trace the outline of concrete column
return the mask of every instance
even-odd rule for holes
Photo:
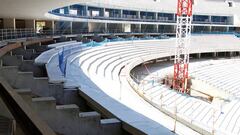
[[[93,26],[94,25],[90,23],[92,22],[88,22],[88,33],[91,32],[93,32],[93,27],[92,29]]]
[[[103,11],[103,17],[106,17],[105,14],[106,9],[104,7],[102,13]]]
[[[209,22],[213,21],[212,20],[210,15],[209,18]]]
[[[143,32],[142,31],[141,24],[139,24],[139,33]]]
[[[137,18],[140,19],[141,19],[140,12],[141,11],[137,11]]]
[[[158,23],[155,28],[156,28],[155,32],[158,33],[159,25],[158,27]]]
[[[173,20],[176,20],[176,14],[173,15]]]
[[[52,21],[51,25],[52,23],[52,33],[54,36],[55,32],[55,21]]]
[[[217,57],[217,52],[214,52],[213,55],[213,57]]]
[[[71,9],[69,5],[68,7],[68,14],[70,14],[70,9]]]
[[[89,6],[85,5],[85,9],[84,13],[85,11],[84,16],[89,16],[88,13],[88,7]]]
[[[12,18],[8,19],[10,18],[7,18],[3,19],[3,26],[5,29],[10,28],[15,30],[16,28],[16,22],[15,18]]]
[[[105,33],[108,33],[108,26],[107,28],[108,24],[106,23],[104,24],[105,26],[104,25]]]
[[[123,32],[131,32],[131,24],[123,24]]]
[[[175,24],[173,27],[173,31],[176,31],[177,27]]]
[[[191,31],[194,32],[194,26],[191,26]]]
[[[124,17],[123,16],[123,10],[120,9],[120,18]]]
[[[209,32],[212,32],[212,26],[209,26]]]
[[[73,24],[72,26],[73,22],[70,22],[70,33],[73,34]]]
[[[229,32],[229,27],[226,27],[226,32]]]
[[[198,53],[197,56],[198,59],[201,59],[201,53]]]
[[[157,12],[153,14],[155,14],[155,20],[158,20],[158,13]]]

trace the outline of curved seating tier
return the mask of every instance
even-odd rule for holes
[[[189,69],[191,77],[204,81],[214,86],[219,88],[219,91],[224,91],[232,94],[230,101],[226,102],[216,102],[210,103],[194,98],[187,96],[182,95],[176,92],[171,90],[167,87],[163,85],[156,84],[146,80],[153,80],[152,78],[158,74],[162,77],[164,76],[164,73],[169,73],[174,67],[167,67],[157,70],[150,67],[147,69],[152,73],[148,75],[141,82],[148,82],[140,84],[141,91],[146,98],[151,99],[151,103],[152,102],[161,107],[170,111],[176,106],[178,114],[183,117],[190,119],[194,123],[206,130],[211,130],[213,123],[216,123],[214,127],[218,134],[240,134],[238,124],[240,116],[240,104],[239,91],[240,93],[239,84],[239,78],[240,70],[237,68],[240,63],[240,59],[228,59],[226,60],[211,60],[191,63],[191,65]]]
[[[144,100],[133,91],[134,86],[130,86],[129,74],[132,69],[139,64],[143,63],[148,60],[172,56],[174,55],[175,40],[171,39],[165,40],[128,41],[123,42],[109,43],[103,46],[92,48],[82,52],[72,54],[68,59],[65,87],[79,87],[80,91],[105,108],[110,113],[131,126],[147,134],[160,134],[158,133],[172,134],[165,128],[172,129],[174,125],[168,124],[175,121],[169,117],[150,105],[146,100],[152,101],[158,103],[162,102],[163,108],[169,112],[174,114],[174,108],[177,104],[178,117],[203,129],[202,133],[211,133],[213,117],[212,116],[214,110],[217,119],[216,127],[223,123],[228,123],[223,120],[221,120],[222,116],[229,117],[228,113],[229,107],[236,105],[236,102],[232,102],[224,108],[224,114],[222,115],[220,110],[215,111],[211,105],[201,100],[179,94],[163,86],[156,86],[152,87],[149,83],[144,86],[145,87],[153,88],[150,90],[144,89],[141,94],[147,99]],[[240,51],[240,41],[236,37],[229,35],[200,35],[192,37],[192,44],[190,47],[190,53],[196,53]],[[179,123],[177,130],[179,134],[188,132],[190,134],[194,134],[196,132]],[[226,130],[227,133],[236,133],[235,128],[234,131]],[[221,130],[216,131],[225,134],[225,129]],[[164,97],[161,100],[160,97]]]

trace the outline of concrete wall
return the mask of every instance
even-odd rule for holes
[[[26,23],[25,20],[21,19],[16,19],[15,21],[16,25],[16,29],[22,29],[26,27]]]
[[[123,32],[131,32],[131,24],[123,24]]]
[[[101,134],[108,135],[120,135],[121,133],[121,122],[115,119],[101,121],[101,116],[99,113],[95,112],[80,112],[78,106],[73,104],[56,106],[56,102],[54,98],[50,97],[42,97],[40,98],[33,98],[32,101],[32,108],[39,114],[41,118],[45,120],[50,126],[52,128],[58,133],[68,135],[75,135],[86,134],[97,135]]]
[[[25,20],[25,28],[30,28],[35,29],[36,28],[35,24],[35,20]]]
[[[73,33],[79,33],[77,34],[82,33],[87,33],[88,31],[88,23],[86,22],[73,22],[72,25]]]
[[[4,18],[3,21],[3,27],[6,28],[10,28],[15,29],[16,27],[15,18],[11,18],[7,19],[9,18]]]
[[[88,26],[89,32],[93,32],[94,33],[95,32],[100,33],[104,33],[105,31],[105,23],[88,23]]]

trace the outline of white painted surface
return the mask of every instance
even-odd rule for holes
[[[69,63],[67,69],[67,81],[65,84],[66,87],[80,87],[81,91],[106,108],[118,118],[143,131],[150,134],[159,134],[161,128],[161,132],[168,132],[163,128],[165,127],[171,130],[173,129],[173,120],[165,115],[149,104],[136,94],[129,85],[124,76],[125,75],[119,76],[120,71],[123,66],[140,59],[143,57],[148,56],[153,59],[162,56],[167,56],[173,54],[174,40],[170,39],[171,40],[144,41],[140,41],[115,43],[111,43],[106,46],[98,47],[85,51],[81,53],[72,55],[69,59]],[[226,50],[240,50],[239,39],[229,35],[206,35],[204,36],[193,36],[192,41],[191,52],[206,52]],[[194,121],[194,125],[202,126],[207,130],[211,131],[211,115],[210,117],[211,106],[205,107],[206,103],[202,103],[201,101],[182,97],[175,93],[162,93],[166,96],[163,99],[170,111],[175,107],[173,105],[175,97],[180,108],[182,108],[181,112],[186,115],[179,114],[180,117],[187,118],[191,113],[189,109],[191,106],[191,101],[196,101],[196,106],[197,112],[205,112],[209,114],[205,115],[200,115],[204,122]],[[190,129],[179,123],[177,124],[177,134],[184,134],[189,133],[192,134],[198,134]],[[188,120],[200,118],[197,113],[194,113],[192,117],[188,118]],[[159,103],[159,92],[154,96],[156,97],[155,101]],[[160,88],[160,90],[167,92],[166,88]],[[149,125],[156,125],[153,127],[149,127]],[[153,96],[153,93],[148,96]],[[218,115],[219,111],[215,114]],[[183,100],[185,102],[179,102]],[[220,132],[224,134],[224,131]]]

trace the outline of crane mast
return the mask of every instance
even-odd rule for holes
[[[189,75],[188,77],[189,57],[189,46],[190,42],[191,30],[192,14],[193,0],[178,0],[177,11],[177,17],[176,36],[176,47],[175,51],[174,68],[173,88],[178,91],[183,93],[187,93],[188,91],[187,86]]]

